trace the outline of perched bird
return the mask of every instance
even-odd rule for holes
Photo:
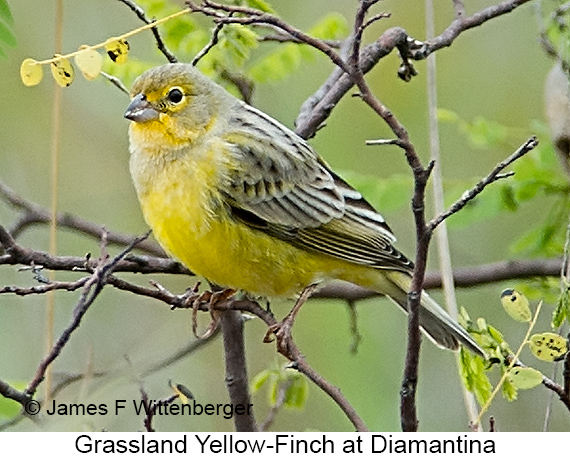
[[[134,83],[131,90],[132,100],[124,116],[130,120],[130,169],[144,216],[159,243],[171,254],[197,274],[216,284],[245,291],[255,296],[276,297],[292,297],[306,287],[328,279],[341,279],[366,287],[388,296],[406,310],[413,264],[393,246],[395,238],[384,219],[359,193],[332,171],[306,141],[271,117],[239,100],[190,65],[177,63],[157,67],[142,74]],[[439,346],[457,350],[459,342],[481,356],[483,351],[464,329],[424,292],[421,301],[420,322],[423,329]]]

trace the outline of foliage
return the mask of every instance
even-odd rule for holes
[[[248,76],[260,83],[277,81],[285,78],[297,71],[302,64],[314,62],[317,56],[319,55],[315,49],[292,43],[279,46],[272,52],[253,63],[247,72]],[[329,13],[307,32],[317,38],[331,40],[337,39],[348,32],[348,28],[344,17],[336,13]]]
[[[484,318],[478,318],[476,324],[471,320],[466,310],[462,307],[460,315],[460,321],[474,337],[488,355],[488,360],[484,361],[480,358],[474,356],[462,348],[460,355],[460,375],[467,389],[474,393],[479,403],[483,406],[482,413],[488,408],[497,390],[501,387],[504,397],[511,402],[518,397],[518,390],[530,389],[541,384],[545,378],[541,372],[531,367],[522,366],[518,358],[523,347],[528,345],[531,352],[537,359],[548,362],[556,362],[565,358],[569,348],[568,339],[552,332],[547,332],[530,335],[533,329],[542,303],[538,305],[535,314],[535,318],[531,321],[528,300],[521,292],[513,289],[506,289],[501,295],[501,300],[507,314],[516,321],[522,323],[529,323],[529,328],[526,336],[515,355],[501,333],[494,327],[488,324]],[[502,377],[494,391],[487,373],[493,366],[498,366]],[[521,310],[523,311],[524,319],[521,319]]]
[[[16,39],[11,29],[14,22],[12,14],[8,4],[6,0],[0,0],[0,58],[5,58],[7,53],[3,50],[3,46],[14,47],[16,46]]]
[[[568,32],[570,29],[570,17],[568,9],[564,0],[546,0],[541,3],[542,36],[546,40],[559,56],[568,63],[570,56],[570,36]]]
[[[285,408],[301,409],[305,406],[309,390],[308,380],[297,371],[288,369],[277,369],[267,369],[260,372],[252,379],[251,386],[253,394],[258,391],[264,386],[267,386],[268,402],[271,407],[280,407],[279,401]]]

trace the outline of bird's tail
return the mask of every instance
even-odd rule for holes
[[[439,305],[423,290],[421,299],[420,316],[420,325],[423,330],[434,343],[441,347],[453,350],[457,350],[460,344],[464,346],[476,354],[486,358],[485,352],[483,350],[460,324],[450,317],[444,309]],[[407,312],[407,294],[411,286],[411,277],[405,273],[394,271],[384,271],[384,276],[394,287],[389,287],[390,291],[386,294],[405,311]]]

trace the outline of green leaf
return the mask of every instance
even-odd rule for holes
[[[309,29],[308,34],[317,38],[328,40],[332,40],[340,38],[348,33],[348,25],[345,17],[339,13],[333,12],[323,17],[319,22]]]
[[[14,21],[13,17],[8,4],[6,0],[0,0],[0,20],[4,21],[5,23],[9,25],[13,25]]]
[[[314,61],[315,57],[320,54],[318,51],[305,45],[293,43],[287,43],[279,46],[273,51],[252,65],[248,72],[248,76],[254,80],[261,83],[281,81],[299,69],[302,63]],[[345,19],[337,13],[330,13],[309,30],[308,34],[323,39],[334,39],[346,33],[347,27]]]
[[[514,389],[522,389],[524,390],[533,388],[541,384],[544,377],[541,372],[533,368],[527,367],[513,367],[509,372],[508,379],[512,382]]]
[[[554,311],[553,310],[552,322],[551,324],[553,328],[557,328],[561,326],[564,321],[564,319],[568,319],[570,323],[570,290],[566,286],[558,298],[557,305]]]
[[[271,380],[270,381],[268,393],[268,397],[269,405],[273,407],[274,406],[275,406],[277,402],[280,384],[280,381],[278,377],[273,377],[269,379]]]
[[[440,122],[454,123],[458,123],[461,119],[457,113],[451,110],[443,108],[438,108],[437,111],[437,117]]]
[[[305,405],[307,400],[309,389],[309,385],[307,379],[302,375],[298,373],[294,373],[294,375],[289,376],[288,379],[289,385],[285,393],[285,397],[284,406],[289,408],[302,409]]]
[[[274,82],[284,79],[297,70],[300,66],[303,56],[300,45],[289,43],[280,46],[262,60],[253,65],[248,72],[249,76],[256,81],[261,83]]]
[[[228,61],[235,66],[239,67],[243,66],[244,62],[249,58],[251,50],[258,46],[258,36],[254,31],[247,27],[239,24],[230,24],[221,29],[220,36],[219,47],[223,54],[223,59],[227,66]]]
[[[463,124],[462,128],[467,135],[470,141],[475,147],[483,149],[488,149],[493,147],[502,146],[507,140],[508,131],[506,127],[496,122],[480,117],[476,117],[472,122]]]
[[[18,415],[21,409],[21,405],[15,401],[11,399],[0,397],[0,417],[3,419],[9,419],[13,418]]]
[[[0,416],[3,420],[7,420],[11,419],[15,417],[19,414],[23,407],[17,402],[11,399],[0,396]],[[10,385],[16,389],[20,390],[24,390],[26,387],[26,382],[22,381],[17,381],[15,382],[9,382]]]
[[[518,390],[517,388],[510,377],[507,377],[503,383],[502,388],[503,397],[509,401],[511,402],[517,399],[518,394]]]
[[[460,360],[459,369],[461,378],[469,391],[473,392],[479,403],[481,405],[485,404],[490,397],[492,390],[492,385],[486,373],[485,361],[481,358],[474,355],[461,346],[460,353]]]
[[[557,224],[550,223],[548,220],[546,224],[530,230],[517,239],[511,246],[511,250],[515,253],[527,252],[530,254],[541,255],[545,257],[549,257],[559,255],[562,249],[562,240],[559,239],[561,227]]]
[[[6,24],[0,20],[0,43],[2,43],[6,45],[11,47],[15,47],[17,43],[16,39],[14,35]]]
[[[506,183],[498,189],[500,189],[502,207],[508,210],[513,212],[517,210],[519,206],[515,193],[513,186],[507,183]]]
[[[546,332],[532,335],[529,340],[529,346],[531,351],[534,356],[541,360],[549,362],[559,361],[565,356],[568,351],[568,340],[564,337],[555,333],[549,332]]]
[[[510,317],[518,322],[530,322],[532,318],[532,314],[530,309],[529,302],[525,295],[514,289],[508,288],[501,293],[501,302],[505,310]]]
[[[263,0],[246,0],[247,5],[251,7],[259,10],[264,12],[274,14],[275,10],[273,9],[269,3]]]
[[[275,370],[266,369],[257,374],[251,381],[251,388],[252,392],[256,392],[261,389],[262,386],[269,380],[276,375]]]

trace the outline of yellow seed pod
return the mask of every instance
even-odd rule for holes
[[[128,42],[122,39],[110,39],[105,46],[106,51],[112,61],[118,64],[122,64],[126,62],[128,57],[128,52],[130,48]]]
[[[68,59],[61,59],[51,63],[50,67],[52,75],[58,85],[62,87],[67,87],[73,82],[74,78],[74,70],[71,64]],[[60,57],[57,53],[54,57]]]
[[[530,322],[532,316],[529,305],[528,299],[521,293],[513,289],[505,289],[501,294],[501,301],[504,308],[511,318],[519,322]]]
[[[541,384],[543,379],[543,376],[541,372],[533,368],[527,367],[514,367],[509,371],[508,376],[509,380],[510,380],[515,388],[520,389],[530,389],[537,386]]]
[[[532,335],[529,340],[529,347],[534,356],[541,360],[551,362],[560,360],[565,356],[568,351],[568,340],[565,338],[555,333],[549,332]]]
[[[83,45],[79,48],[80,52],[75,56],[75,62],[77,66],[83,75],[87,80],[92,80],[100,74],[102,68],[103,62],[103,57],[95,50],[88,47],[88,46]]]
[[[38,64],[36,60],[31,58],[26,58],[22,63],[20,69],[20,73],[21,79],[24,85],[29,86],[34,86],[40,83],[43,77],[43,70],[42,65]]]

